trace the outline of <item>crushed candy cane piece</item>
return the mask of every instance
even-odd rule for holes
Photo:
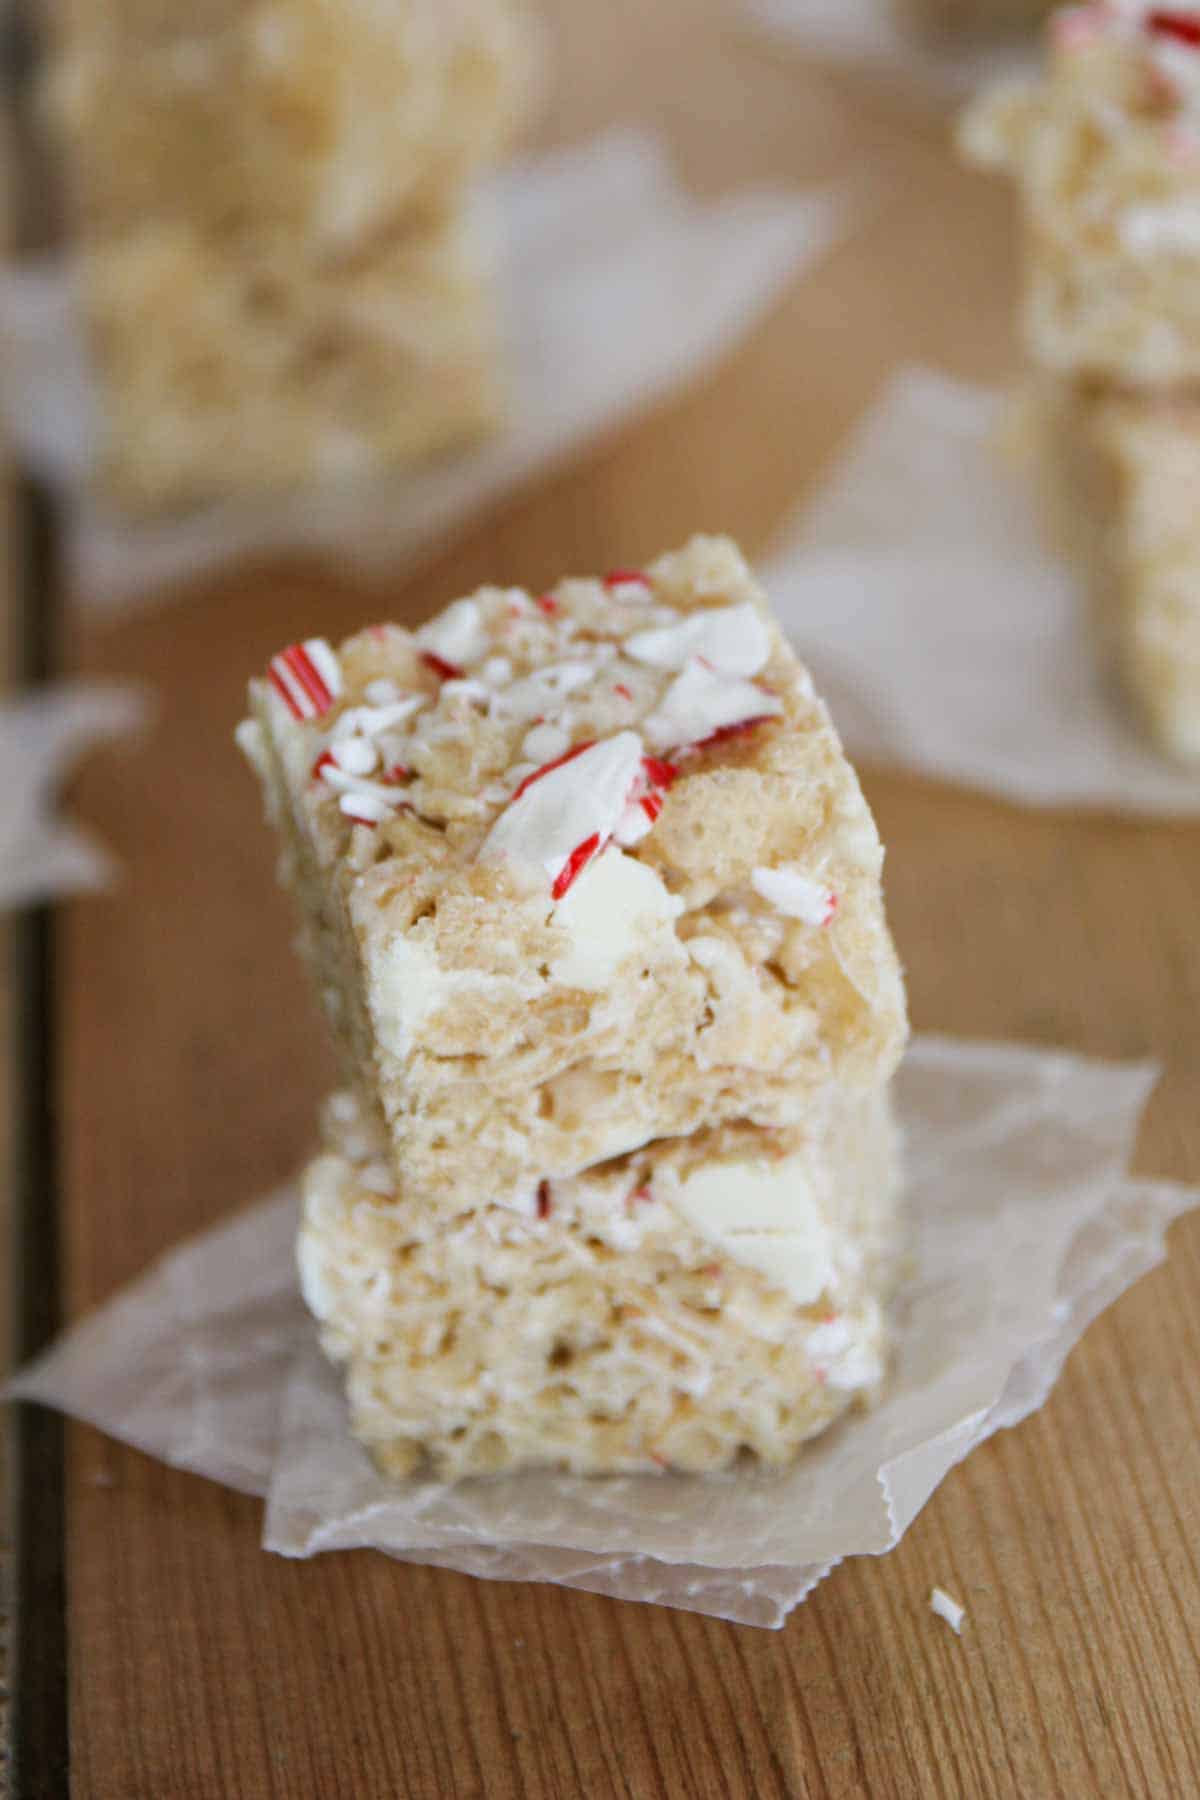
[[[1166,8],[1159,8],[1150,10],[1146,17],[1146,28],[1151,34],[1168,37],[1191,48],[1200,48],[1200,13],[1179,11]]]
[[[593,833],[590,837],[577,845],[568,857],[552,886],[551,897],[556,903],[564,898],[574,883],[599,852],[602,846],[600,833]]]
[[[720,740],[718,733],[732,736],[733,730],[747,730],[782,711],[781,701],[745,679],[718,675],[693,659],[676,678],[660,702],[658,709],[645,721],[645,736],[653,747],[678,753],[706,748]]]
[[[625,641],[624,651],[630,658],[645,665],[668,670],[682,670],[694,656],[707,669],[723,675],[750,677],[760,672],[770,657],[770,636],[758,609],[750,601],[738,605],[704,609],[690,614],[671,625],[637,632]]]
[[[505,858],[528,869],[540,869],[550,878],[553,899],[560,899],[590,860],[611,842],[641,774],[642,746],[637,733],[626,731],[599,742],[581,744],[525,776],[493,826],[479,853],[486,859]]]
[[[961,1636],[963,1624],[966,1618],[966,1609],[939,1587],[935,1586],[931,1589],[928,1605],[933,1612],[951,1626],[955,1633]]]
[[[443,682],[451,680],[460,680],[464,678],[464,669],[433,651],[422,651],[421,660],[426,667]]]
[[[295,719],[303,722],[318,719],[331,710],[343,688],[340,665],[330,645],[323,639],[315,638],[289,646],[272,658],[268,667],[268,679]]]
[[[793,864],[776,868],[759,867],[752,872],[751,881],[754,890],[776,910],[784,915],[814,926],[828,925],[837,911],[838,897],[823,884],[811,878]]]
[[[616,569],[608,573],[603,580],[603,585],[613,598],[628,602],[634,601],[639,602],[649,598],[652,591],[650,582],[643,571],[636,569]]]
[[[440,614],[417,631],[416,642],[423,651],[430,653],[440,662],[457,666],[457,672],[486,654],[489,646],[486,622],[477,601],[469,598],[455,601]]]
[[[551,594],[547,593],[537,597],[535,604],[546,616],[555,616],[560,610],[559,601]]]

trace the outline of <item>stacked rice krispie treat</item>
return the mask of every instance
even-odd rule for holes
[[[934,36],[950,39],[966,37],[998,38],[1026,34],[1042,21],[1051,9],[1054,0],[894,0],[904,21]]]
[[[883,913],[879,836],[826,713],[733,544],[700,538],[648,568],[565,582],[547,594],[492,588],[455,603],[417,632],[379,625],[333,649],[321,639],[288,647],[251,688],[253,716],[240,731],[282,841],[281,876],[300,906],[303,951],[340,1050],[346,1087],[325,1109],[325,1153],[307,1171],[300,1255],[304,1289],[330,1354],[345,1365],[355,1430],[386,1469],[403,1473],[425,1459],[448,1477],[546,1462],[581,1471],[722,1468],[747,1449],[774,1463],[879,1386],[886,1357],[885,1305],[893,1264],[897,1155],[886,1092],[905,1037],[903,985]]]
[[[1123,678],[1158,745],[1179,758],[1200,758],[1200,514],[1189,496],[1200,447],[1200,10],[1111,1],[1059,10],[1052,21],[1047,70],[1036,84],[1007,86],[981,98],[963,121],[963,145],[974,160],[1012,173],[1019,186],[1026,232],[1025,340],[1037,373],[1046,460],[1083,516],[1077,536],[1098,546],[1103,607]]]
[[[470,198],[476,176],[507,146],[529,95],[536,46],[520,0],[401,0],[387,9],[355,0],[336,8],[315,0],[66,0],[57,11],[48,107],[66,151],[80,302],[99,379],[101,484],[125,508],[144,511],[407,462],[490,429],[503,405],[487,243]]]

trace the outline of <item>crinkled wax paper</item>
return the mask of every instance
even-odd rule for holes
[[[322,1359],[292,1272],[295,1195],[283,1193],[170,1254],[143,1279],[80,1325],[13,1384],[15,1394],[60,1407],[174,1464],[266,1497],[265,1547],[295,1557],[358,1545],[491,1578],[541,1580],[705,1612],[741,1622],[775,1626],[840,1559],[890,1549],[950,1469],[995,1429],[1016,1423],[1044,1402],[1072,1346],[1099,1311],[1162,1257],[1167,1224],[1200,1201],[1200,1192],[1126,1175],[1140,1112],[1155,1079],[1151,1067],[1103,1065],[1063,1053],[925,1038],[913,1045],[898,1079],[898,1105],[907,1145],[913,1271],[898,1301],[898,1356],[879,1408],[842,1422],[782,1474],[746,1467],[721,1477],[647,1476],[596,1479],[541,1472],[447,1485],[428,1479],[383,1479],[350,1437],[337,1374]]]
[[[1005,42],[925,38],[901,18],[899,0],[746,0],[748,15],[755,31],[800,55],[859,67],[877,76],[896,79],[917,94],[947,102],[960,101],[989,80],[1025,76],[1036,67],[1036,36]]]
[[[752,190],[707,202],[691,197],[678,185],[659,141],[638,132],[615,131],[594,142],[519,165],[497,179],[494,192],[497,232],[506,276],[512,386],[511,424],[487,446],[402,475],[247,505],[225,503],[161,522],[133,524],[105,512],[85,492],[93,405],[65,268],[58,261],[12,269],[0,276],[0,403],[15,442],[31,466],[56,484],[69,500],[67,545],[74,585],[82,601],[116,605],[240,555],[279,549],[325,551],[371,568],[400,567],[484,505],[681,386],[722,355],[776,299],[789,279],[824,252],[845,227],[852,210],[847,194]]]
[[[102,887],[111,879],[115,868],[106,851],[73,825],[54,817],[55,790],[72,765],[93,747],[143,726],[148,712],[146,697],[130,687],[112,684],[76,683],[43,688],[0,707],[0,761],[7,777],[0,793],[0,906],[17,906],[53,896]]]
[[[1006,397],[917,367],[898,373],[860,427],[818,498],[801,512],[763,573],[777,611],[810,666],[853,757],[963,784],[1032,806],[1101,808],[1153,815],[1200,814],[1200,775],[1173,767],[1144,744],[1112,686],[1095,639],[1085,581],[1049,541],[1031,480],[1001,445]]]

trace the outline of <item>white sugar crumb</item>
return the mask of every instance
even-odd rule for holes
[[[934,1586],[931,1591],[929,1599],[930,1609],[939,1617],[949,1624],[956,1634],[961,1635],[967,1610],[941,1588]]]

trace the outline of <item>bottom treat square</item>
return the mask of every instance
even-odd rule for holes
[[[346,1094],[326,1108],[327,1152],[306,1170],[299,1257],[303,1289],[330,1357],[344,1365],[354,1430],[386,1472],[405,1475],[425,1459],[444,1480],[543,1464],[582,1473],[718,1469],[747,1449],[769,1464],[787,1461],[805,1441],[880,1387],[886,1360],[885,1300],[893,1279],[897,1153],[886,1096],[828,1094],[805,1129],[768,1130],[738,1124],[658,1142],[567,1179],[541,1182],[530,1211],[484,1203],[455,1217],[393,1191],[383,1143]]]

